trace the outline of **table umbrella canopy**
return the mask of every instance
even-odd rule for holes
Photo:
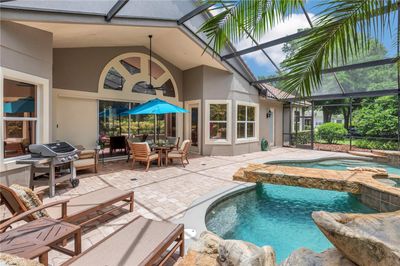
[[[35,102],[33,98],[23,98],[15,101],[11,102],[4,103],[4,113],[15,113],[34,112],[35,110]]]
[[[159,99],[157,98],[137,106],[127,111],[123,112],[123,114],[139,115],[143,114],[152,114],[156,115],[160,114],[177,113],[187,113],[188,111],[182,108],[169,103]]]

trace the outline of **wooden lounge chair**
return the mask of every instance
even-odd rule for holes
[[[176,151],[174,150],[168,153],[166,163],[168,163],[168,160],[173,161],[173,159],[180,159],[183,166],[184,168],[185,166],[184,161],[185,159],[188,165],[189,163],[188,158],[189,150],[191,145],[191,141],[189,140],[184,140],[181,145],[181,147],[177,150]]]
[[[129,211],[132,212],[134,205],[134,191],[124,191],[111,187],[106,187],[74,198],[61,200],[54,202],[38,206],[38,211],[45,209],[50,217],[57,219],[61,219],[68,222],[78,224],[82,226],[91,222],[105,215],[129,205]],[[26,207],[25,205],[14,190],[6,186],[0,184],[1,202],[5,204],[13,216],[29,211],[31,208]],[[28,215],[25,220],[28,222],[35,219],[34,215]],[[85,216],[95,214],[95,216],[89,219],[83,219]]]
[[[180,256],[184,256],[184,228],[183,224],[175,224],[168,222],[153,221],[140,216],[135,219],[104,239],[76,257],[67,261],[64,265],[80,265],[84,266],[89,265],[109,265],[107,266],[128,265],[132,266],[141,265],[163,265],[179,247]]]
[[[132,170],[134,167],[134,165],[136,161],[141,162],[143,162],[147,164],[146,169],[147,172],[148,170],[151,162],[157,160],[158,166],[160,166],[160,158],[159,154],[155,153],[152,153],[149,145],[147,142],[133,143],[129,142],[129,146],[132,154],[133,161],[132,166]]]

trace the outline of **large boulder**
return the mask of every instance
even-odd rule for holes
[[[218,250],[220,243],[224,240],[217,235],[211,232],[207,231],[203,231],[200,235],[198,240],[193,243],[190,247],[190,249],[199,253],[210,254],[218,254]]]
[[[342,252],[348,259],[359,265],[374,265],[379,266],[396,265],[400,265],[400,211],[388,213],[370,214],[354,214],[332,213],[320,211],[312,213],[312,217],[319,228],[338,250]]]
[[[219,262],[221,266],[275,266],[275,254],[273,250],[270,246],[260,247],[248,242],[237,240],[223,240],[219,246]]]
[[[286,259],[278,266],[356,266],[355,264],[343,256],[337,249],[333,248],[327,250],[321,253],[317,253],[309,249],[305,248],[301,248],[296,250]]]
[[[204,231],[200,235],[199,239],[190,246],[186,255],[183,259],[179,259],[175,265],[176,266],[222,266],[275,266],[275,254],[272,248],[268,246],[263,247],[259,247],[253,244],[244,241],[236,240],[224,240],[218,236],[208,231]]]

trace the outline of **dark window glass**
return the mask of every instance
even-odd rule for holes
[[[152,78],[157,79],[165,73],[165,71],[156,63],[152,61],[151,64],[151,74]],[[149,62],[149,69],[150,67],[150,60]]]
[[[108,72],[105,79],[104,85],[104,89],[109,89],[122,91],[124,83],[125,83],[125,79],[116,69],[112,67]]]
[[[150,88],[148,83],[145,81],[140,81],[133,86],[132,91],[133,92],[137,93],[141,93],[153,95],[156,95],[156,92],[154,88]]]
[[[226,139],[226,137],[227,123],[219,122],[210,122],[210,139]]]
[[[227,104],[210,104],[210,121],[226,121],[227,119]]]
[[[133,75],[141,72],[140,65],[140,57],[132,57],[128,58],[125,59],[119,61],[129,73]]]
[[[5,134],[4,145],[4,157],[7,158],[25,155],[29,152],[28,148],[30,144],[36,143],[36,121],[4,121],[3,125]]]
[[[162,91],[163,91],[163,95],[169,97],[175,97],[175,92],[173,84],[171,80],[170,79],[166,81],[161,87]]]
[[[4,117],[36,117],[36,86],[31,84],[4,79],[4,92],[3,99]]]

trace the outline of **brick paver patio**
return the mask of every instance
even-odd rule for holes
[[[231,187],[236,185],[240,182],[232,181],[232,176],[239,168],[251,163],[261,163],[274,160],[282,160],[299,159],[303,160],[337,156],[352,156],[347,154],[321,151],[304,150],[287,148],[276,148],[267,152],[258,152],[235,156],[210,156],[206,157],[195,155],[190,156],[190,164],[183,168],[180,164],[176,164],[163,167],[152,166],[148,172],[144,172],[144,167],[137,165],[134,170],[131,169],[132,165],[124,160],[106,162],[103,166],[100,162],[99,172],[95,174],[88,171],[79,174],[80,184],[76,189],[66,185],[57,187],[57,196],[51,199],[45,198],[45,203],[55,200],[77,196],[107,186],[112,186],[122,190],[135,190],[135,209],[133,213],[116,213],[105,221],[97,222],[85,229],[82,238],[82,247],[83,251],[113,232],[120,227],[139,215],[156,220],[168,220],[172,221],[183,216],[194,200],[222,187]],[[49,264],[54,265],[60,265],[69,257],[52,250],[49,255]],[[0,217],[6,216],[2,207],[2,213]]]

